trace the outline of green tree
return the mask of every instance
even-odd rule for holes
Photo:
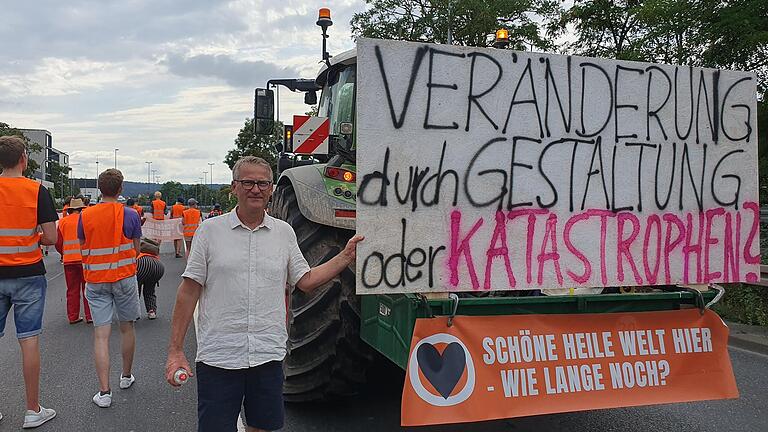
[[[545,22],[556,17],[561,12],[557,1],[553,0],[365,0],[369,6],[366,11],[354,14],[351,24],[354,37],[367,37],[402,40],[446,43],[450,28],[454,44],[470,46],[489,46],[493,43],[495,31],[501,28],[509,30],[511,48],[521,50],[529,49],[550,50],[555,47],[553,40],[546,35],[540,22]]]
[[[39,144],[31,142],[23,134],[21,130],[12,127],[6,123],[0,121],[0,136],[18,136],[26,143],[27,149],[30,154],[40,153],[43,149]],[[25,177],[33,178],[34,172],[40,169],[40,165],[36,161],[29,157],[27,169],[23,173]]]
[[[570,9],[566,10],[558,21],[553,22],[550,26],[550,32],[557,34],[566,33],[571,25],[577,39],[564,45],[566,52],[587,56],[631,60],[641,60],[642,38],[646,31],[640,22],[640,18],[643,0],[576,0]]]
[[[165,201],[169,206],[174,204],[179,197],[183,197],[185,192],[185,188],[181,183],[174,181],[167,181],[161,186],[160,191]]]
[[[231,194],[231,186],[227,185],[226,186],[222,186],[219,190],[215,192],[215,202],[221,205],[223,211],[226,212],[230,211],[234,208],[237,203],[236,197]]]
[[[758,89],[762,93],[768,89],[768,2],[761,0],[576,0],[571,8],[564,12],[561,19],[552,23],[550,30],[556,33],[566,31],[567,25],[572,28],[577,39],[563,46],[566,52],[581,55],[609,58],[679,64],[695,66],[754,71],[758,77]]]
[[[53,161],[51,161],[48,166],[50,174],[51,181],[54,185],[51,192],[56,199],[63,199],[68,196],[77,196],[80,192],[79,188],[73,185],[69,178],[70,167],[63,166]]]
[[[236,148],[229,150],[224,160],[231,170],[235,163],[241,158],[248,155],[257,156],[266,160],[272,167],[273,172],[277,173],[276,164],[278,154],[275,145],[282,142],[283,136],[283,126],[282,122],[275,122],[274,132],[270,135],[255,135],[253,129],[253,120],[247,117],[244,125],[240,130],[234,143]]]

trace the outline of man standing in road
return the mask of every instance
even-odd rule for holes
[[[112,321],[115,314],[120,322],[123,368],[120,383],[120,389],[128,389],[136,379],[131,373],[135,347],[134,321],[140,316],[135,259],[140,249],[141,225],[137,212],[119,203],[118,196],[122,190],[123,176],[118,169],[108,169],[99,175],[98,186],[102,194],[102,203],[82,211],[78,228],[86,285],[86,297],[89,303],[94,324],[94,355],[100,390],[92,399],[95,404],[104,409],[112,404],[112,394],[109,381],[110,364],[109,343]]]
[[[175,386],[174,373],[180,368],[192,372],[183,351],[183,342],[196,305],[198,305],[196,370],[198,393],[198,432],[235,431],[239,411],[244,407],[248,431],[270,431],[282,428],[284,418],[282,393],[283,381],[282,361],[286,353],[287,339],[285,293],[286,282],[307,293],[327,282],[355,261],[356,245],[363,237],[354,236],[339,254],[320,266],[310,269],[298,246],[295,233],[287,223],[269,216],[265,210],[272,192],[273,175],[269,164],[261,158],[246,156],[236,163],[233,170],[232,189],[238,200],[238,207],[222,216],[206,220],[197,230],[182,282],[179,286],[172,321],[166,376],[169,383]]]
[[[162,194],[159,190],[154,193],[154,199],[151,203],[153,219],[157,220],[161,220],[165,219],[166,207],[166,203],[162,199]]]
[[[189,255],[194,235],[199,225],[202,221],[202,214],[198,207],[198,203],[194,198],[190,198],[188,201],[189,208],[183,212],[183,231],[186,248],[186,254]]]
[[[171,211],[170,215],[171,219],[181,219],[185,210],[183,198],[179,197],[176,203],[171,207]],[[174,240],[175,253],[175,257],[178,258],[182,257],[181,249],[184,243],[185,242],[181,239]]]
[[[159,190],[154,193],[154,199],[151,203],[152,217],[155,220],[164,220],[167,209],[167,205],[162,199],[162,194]],[[159,245],[162,241],[157,240]]]
[[[28,156],[24,140],[15,136],[0,137],[0,165],[2,169],[0,176],[0,338],[4,333],[7,316],[13,306],[16,335],[21,349],[23,374],[26,392],[26,410],[23,428],[31,428],[39,426],[55,417],[56,411],[44,408],[39,404],[40,360],[39,335],[42,331],[42,324],[47,285],[42,253],[39,244],[52,245],[56,243],[57,237],[55,222],[58,218],[52,199],[47,189],[40,184],[23,176],[23,171],[27,168]]]

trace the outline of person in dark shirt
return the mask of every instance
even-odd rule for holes
[[[6,321],[9,311],[13,308],[16,333],[22,352],[23,374],[26,390],[26,410],[23,427],[30,428],[39,426],[55,417],[56,411],[42,407],[39,402],[40,360],[39,335],[42,331],[42,322],[47,285],[41,245],[55,245],[57,238],[55,222],[59,218],[47,188],[23,176],[23,171],[27,168],[28,158],[25,142],[17,136],[0,136],[0,165],[2,169],[0,176],[0,338],[4,335]]]
[[[142,238],[140,248],[140,252],[136,260],[137,266],[137,278],[139,295],[143,295],[148,318],[152,320],[157,318],[157,305],[155,289],[159,286],[159,282],[164,273],[164,266],[160,260],[159,255],[159,245],[155,240]]]
[[[221,205],[219,204],[215,204],[215,205],[211,212],[209,212],[208,218],[210,218],[222,215],[223,213],[223,211],[221,209]]]

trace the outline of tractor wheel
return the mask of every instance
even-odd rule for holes
[[[332,399],[357,393],[365,382],[366,367],[373,357],[372,350],[360,340],[360,299],[355,293],[355,276],[352,269],[347,268],[339,275],[310,294],[294,288],[291,294],[290,309],[292,323],[289,329],[288,352],[284,362],[285,381],[284,396],[287,401],[297,402],[322,399]],[[329,260],[342,250],[353,232],[319,224],[306,219],[299,209],[296,194],[291,184],[277,186],[273,200],[272,215],[289,223],[296,233],[299,246],[310,266],[314,267]]]

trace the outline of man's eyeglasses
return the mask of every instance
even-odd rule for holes
[[[271,187],[273,181],[261,180],[257,181],[251,180],[234,180],[235,182],[239,182],[244,189],[249,191],[253,189],[255,185],[258,186],[259,190],[266,190]]]

